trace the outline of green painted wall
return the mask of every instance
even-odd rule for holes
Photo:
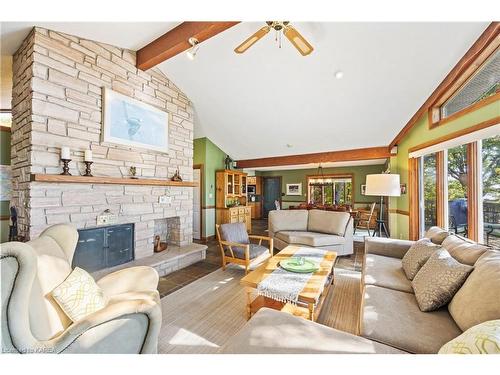
[[[283,208],[288,207],[291,203],[289,202],[305,202],[307,199],[307,175],[317,175],[317,168],[313,169],[285,170],[259,172],[259,175],[264,176],[282,176],[282,193],[286,194],[286,184],[295,183],[302,183],[302,187],[303,193],[302,197],[296,196],[290,196],[282,195]],[[354,199],[355,203],[365,203],[377,201],[376,197],[361,195],[360,189],[360,185],[365,184],[366,175],[380,173],[385,169],[384,165],[373,165],[371,166],[339,167],[337,168],[324,168],[323,171],[324,175],[331,174],[337,174],[350,173],[354,174]]]
[[[417,123],[398,145],[398,152],[397,156],[391,158],[390,165],[391,173],[400,173],[401,183],[408,183],[408,169],[409,149],[413,147],[457,131],[465,129],[498,116],[500,116],[500,100],[499,100],[467,114],[434,129],[429,129],[427,113],[419,119]],[[393,233],[397,233],[397,237],[405,239],[409,238],[409,221],[407,216],[395,213],[391,215],[390,222]],[[409,211],[409,198],[407,194],[402,196],[390,199],[390,208]]]
[[[0,165],[10,165],[11,161],[10,151],[10,147],[11,133],[8,131],[0,131]],[[9,224],[9,220],[0,220],[0,242],[6,242],[8,239]],[[9,216],[9,201],[0,201],[0,216]]]
[[[203,179],[202,183],[203,187],[202,198],[202,236],[207,237],[215,235],[215,208],[212,207],[215,206],[215,172],[218,170],[224,169],[224,160],[227,154],[206,137],[204,138],[199,138],[194,140],[194,157],[193,164],[203,164]]]

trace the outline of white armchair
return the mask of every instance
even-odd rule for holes
[[[0,245],[1,285],[1,340],[3,353],[156,353],[158,337],[162,321],[159,294],[157,290],[158,274],[152,267],[133,267],[115,272],[100,279],[97,283],[103,290],[108,300],[106,307],[76,322],[71,321],[52,298],[50,292],[72,272],[71,265],[79,233],[70,225],[55,225],[44,231],[38,238],[27,243],[11,242]]]

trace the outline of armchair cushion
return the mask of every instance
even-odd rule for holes
[[[105,307],[106,301],[103,291],[95,282],[93,278],[83,269],[76,267],[64,281],[52,291],[52,296],[68,317],[74,322],[78,321],[86,316],[95,312]]]
[[[223,241],[244,244],[249,244],[250,242],[245,223],[230,223],[228,224],[224,224],[220,225],[220,233]]]
[[[264,246],[256,244],[250,244],[249,247],[249,259],[254,259],[267,252],[269,252],[269,249]],[[232,249],[235,257],[239,259],[245,259],[245,249],[244,247],[240,247],[232,246]],[[231,253],[229,249],[225,249],[225,253],[227,256],[231,256]]]

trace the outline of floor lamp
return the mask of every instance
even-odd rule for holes
[[[382,237],[382,230],[388,238],[390,236],[385,222],[383,218],[383,211],[384,197],[400,196],[401,192],[400,183],[400,176],[397,174],[370,174],[366,176],[366,190],[365,195],[376,196],[380,196],[380,210],[379,217],[376,221],[377,225],[373,235],[374,237],[377,232],[380,237]]]

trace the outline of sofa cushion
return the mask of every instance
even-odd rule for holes
[[[256,244],[250,244],[249,247],[249,259],[254,259],[263,254],[266,252],[269,252],[269,249],[264,246]],[[233,253],[235,257],[236,258],[241,259],[245,259],[245,248],[243,247],[232,246]],[[231,253],[228,247],[225,251],[226,256],[231,256]]]
[[[429,239],[425,238],[414,243],[402,258],[402,265],[406,275],[409,280],[412,280],[420,269],[434,252],[440,248],[440,246],[432,243]]]
[[[474,270],[460,289],[455,295],[448,307],[451,314],[461,329],[466,330],[473,326],[486,321],[500,319],[500,251],[489,250],[476,261]]]
[[[308,246],[315,247],[327,246],[340,245],[345,243],[345,238],[340,236],[332,235],[321,233],[312,232],[296,231],[280,231],[274,236],[290,244],[295,244]]]
[[[320,210],[316,210],[314,209],[309,211],[308,224],[307,230],[314,232],[325,233],[337,235],[344,236],[346,229],[348,223],[351,217],[349,213],[345,212],[328,211]]]
[[[375,285],[405,292],[413,293],[411,283],[407,278],[403,270],[400,259],[389,257],[372,254],[367,254],[365,258],[364,273],[364,283],[368,285]]]
[[[268,223],[269,221],[269,232],[276,233],[282,231],[307,231],[308,217],[308,210],[275,210],[269,212]]]
[[[439,354],[500,354],[500,320],[492,320],[473,326],[456,338],[447,343],[439,350]]]
[[[449,252],[451,256],[463,264],[474,265],[481,255],[485,253],[488,249],[487,247],[468,240],[455,235],[450,235],[443,241],[442,246],[444,248]]]
[[[323,353],[338,354],[403,354],[403,352],[391,347],[384,345],[301,318],[282,312],[262,307],[237,334],[231,337],[225,345],[221,348],[220,352],[228,354],[319,354]]]
[[[433,312],[421,312],[413,294],[393,290],[372,285],[367,285],[365,290],[361,332],[362,336],[413,353],[437,353],[444,344],[462,333],[460,329],[455,323],[445,307]]]
[[[474,267],[459,263],[444,249],[438,249],[428,260],[413,279],[412,284],[419,307],[423,311],[433,311],[449,303],[455,294],[465,281],[468,276]]]
[[[449,236],[449,232],[437,226],[433,226],[427,230],[423,237],[426,238],[430,239],[431,241],[432,242],[439,245]]]

